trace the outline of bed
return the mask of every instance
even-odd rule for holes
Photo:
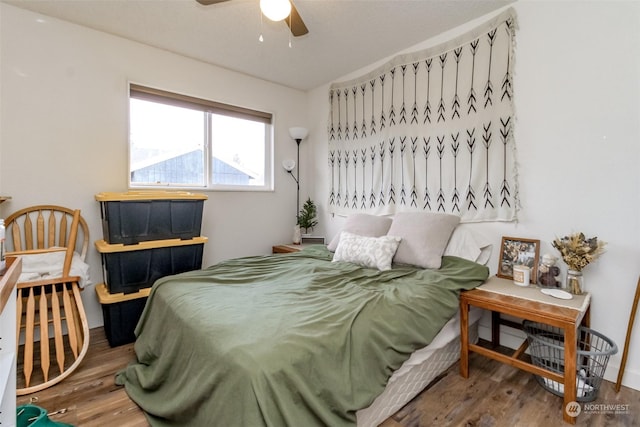
[[[251,257],[226,261],[206,269],[164,278],[155,283],[137,328],[135,348],[137,360],[117,375],[116,383],[125,385],[128,395],[144,410],[152,426],[202,425],[249,426],[351,426],[365,423],[366,410],[384,390],[391,377],[415,351],[428,345],[457,312],[459,291],[480,285],[488,275],[487,267],[458,257],[444,256],[438,271],[400,265],[384,272],[347,262],[331,262],[335,255],[323,247],[313,247],[294,254]],[[370,414],[373,420],[381,414]]]

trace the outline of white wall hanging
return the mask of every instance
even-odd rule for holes
[[[357,212],[383,215],[403,211],[430,211],[458,214],[464,222],[485,221],[516,221],[518,206],[518,190],[513,133],[515,117],[512,87],[516,22],[514,9],[509,9],[491,20],[446,43],[422,51],[399,55],[367,74],[353,80],[331,84],[329,91],[330,113],[328,126],[330,182],[329,209],[331,213],[344,215]]]

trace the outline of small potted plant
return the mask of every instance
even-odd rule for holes
[[[309,229],[313,229],[314,226],[318,224],[318,221],[316,220],[317,210],[315,203],[309,198],[308,198],[299,213],[298,221],[298,225],[305,230],[304,234],[308,234]]]

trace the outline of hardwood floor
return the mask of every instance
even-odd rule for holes
[[[114,385],[114,374],[135,358],[133,344],[112,348],[108,344],[103,328],[95,328],[90,331],[90,345],[89,350],[81,366],[71,375],[57,385],[33,394],[18,397],[18,405],[28,403],[33,399],[38,399],[32,403],[48,410],[51,420],[72,424],[77,427],[104,427],[109,426],[132,427],[144,427],[148,426],[145,416],[136,404],[130,400],[123,387]]]
[[[562,399],[543,390],[530,374],[485,358],[473,353],[470,358],[470,378],[464,379],[459,376],[457,363],[432,383],[429,387],[380,426],[388,427],[465,426],[472,427],[513,426],[562,426]],[[82,366],[68,378],[57,385],[34,394],[18,397],[18,405],[28,403],[32,399],[36,399],[33,403],[48,410],[52,420],[68,423],[78,427],[102,427],[107,426],[130,427],[144,427],[149,426],[143,413],[128,397],[124,388],[114,385],[114,374],[134,359],[133,344],[113,348],[109,347],[102,328],[91,329],[91,346]],[[612,383],[604,382],[600,390],[599,397],[595,404],[606,405],[628,405],[628,410],[617,415],[603,406],[595,407],[580,415],[576,426],[640,426],[640,392],[624,387],[616,394]]]

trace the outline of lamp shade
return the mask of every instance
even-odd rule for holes
[[[291,159],[287,159],[282,162],[282,164],[283,168],[288,172],[290,172],[295,168],[296,164],[295,160]]]
[[[302,140],[306,138],[308,134],[308,129],[307,129],[303,127],[293,127],[289,129],[289,133],[292,139],[297,140]]]
[[[283,20],[288,17],[291,11],[291,4],[289,0],[260,0],[260,8],[263,14],[269,19],[273,21],[279,21]]]

